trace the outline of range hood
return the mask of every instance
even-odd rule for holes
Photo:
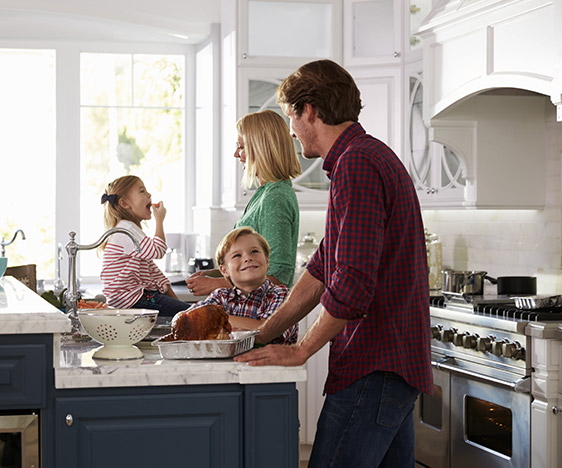
[[[562,121],[562,41],[559,33],[562,20],[562,0],[440,0],[434,7],[420,28],[419,33],[423,40],[424,76],[430,78],[424,85],[424,121],[429,127],[433,118],[440,118],[443,111],[475,95],[494,89],[512,89],[525,90],[547,96],[556,108],[557,121]]]

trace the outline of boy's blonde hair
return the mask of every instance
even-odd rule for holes
[[[289,180],[301,174],[301,168],[293,139],[290,134],[289,128],[283,117],[271,110],[266,110],[258,112],[251,113],[241,118],[236,125],[239,136],[243,139],[246,156],[246,168],[242,181],[244,186],[248,188],[269,182],[273,182],[281,180]]]
[[[225,236],[217,247],[215,256],[218,267],[224,264],[225,256],[239,238],[247,235],[251,235],[255,236],[263,250],[267,259],[269,259],[270,252],[270,248],[267,240],[252,228],[244,225],[243,227],[237,228],[231,231]]]

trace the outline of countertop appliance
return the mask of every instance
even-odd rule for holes
[[[488,468],[526,468],[541,466],[541,448],[545,446],[546,434],[556,427],[559,404],[557,391],[544,391],[544,380],[558,379],[558,372],[549,365],[562,343],[562,307],[528,310],[518,309],[511,296],[474,296],[450,293],[430,298],[432,364],[434,377],[434,393],[430,396],[423,393],[418,400],[414,416],[416,435],[416,460],[420,465],[435,468],[484,466]],[[562,451],[548,454],[556,462],[545,466],[562,466]],[[549,409],[548,417],[544,417],[543,407]],[[541,416],[532,418],[532,414],[541,410]]]

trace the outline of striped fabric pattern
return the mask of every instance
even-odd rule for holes
[[[165,293],[170,285],[170,282],[152,260],[163,257],[167,249],[166,243],[159,237],[149,238],[140,228],[130,221],[121,220],[116,227],[122,227],[130,231],[140,243],[141,251],[136,253],[132,239],[121,233],[113,234],[109,239],[104,251],[101,278],[103,285],[103,293],[106,297],[109,305],[116,308],[129,308],[140,299],[145,289]]]
[[[346,387],[358,379],[376,370],[392,372],[402,376],[411,386],[428,393],[432,392],[432,372],[430,363],[429,300],[428,272],[423,223],[418,199],[410,177],[402,163],[389,147],[366,133],[358,122],[346,129],[338,138],[325,158],[323,167],[331,181],[324,239],[308,265],[308,271],[326,286],[320,303],[332,316],[349,320],[346,326],[333,340],[330,347],[329,372],[325,387],[325,393],[334,393]]]

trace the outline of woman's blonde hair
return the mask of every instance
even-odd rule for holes
[[[270,247],[266,239],[252,228],[248,226],[243,226],[230,231],[222,240],[219,244],[216,250],[215,258],[218,266],[223,265],[226,255],[233,245],[240,237],[253,234],[262,248],[267,259],[269,259],[270,251]]]
[[[113,228],[123,219],[135,222],[131,213],[119,204],[119,199],[125,197],[133,187],[137,183],[142,180],[138,177],[133,175],[127,175],[116,179],[108,184],[102,197],[101,201],[104,206],[104,226],[106,230]],[[101,251],[105,248],[106,240],[100,247]]]
[[[283,117],[271,110],[265,110],[259,112],[251,113],[241,118],[236,125],[238,133],[243,139],[246,156],[246,168],[242,182],[244,186],[248,188],[269,182],[284,180],[289,180],[301,174],[301,167],[289,129]]]

